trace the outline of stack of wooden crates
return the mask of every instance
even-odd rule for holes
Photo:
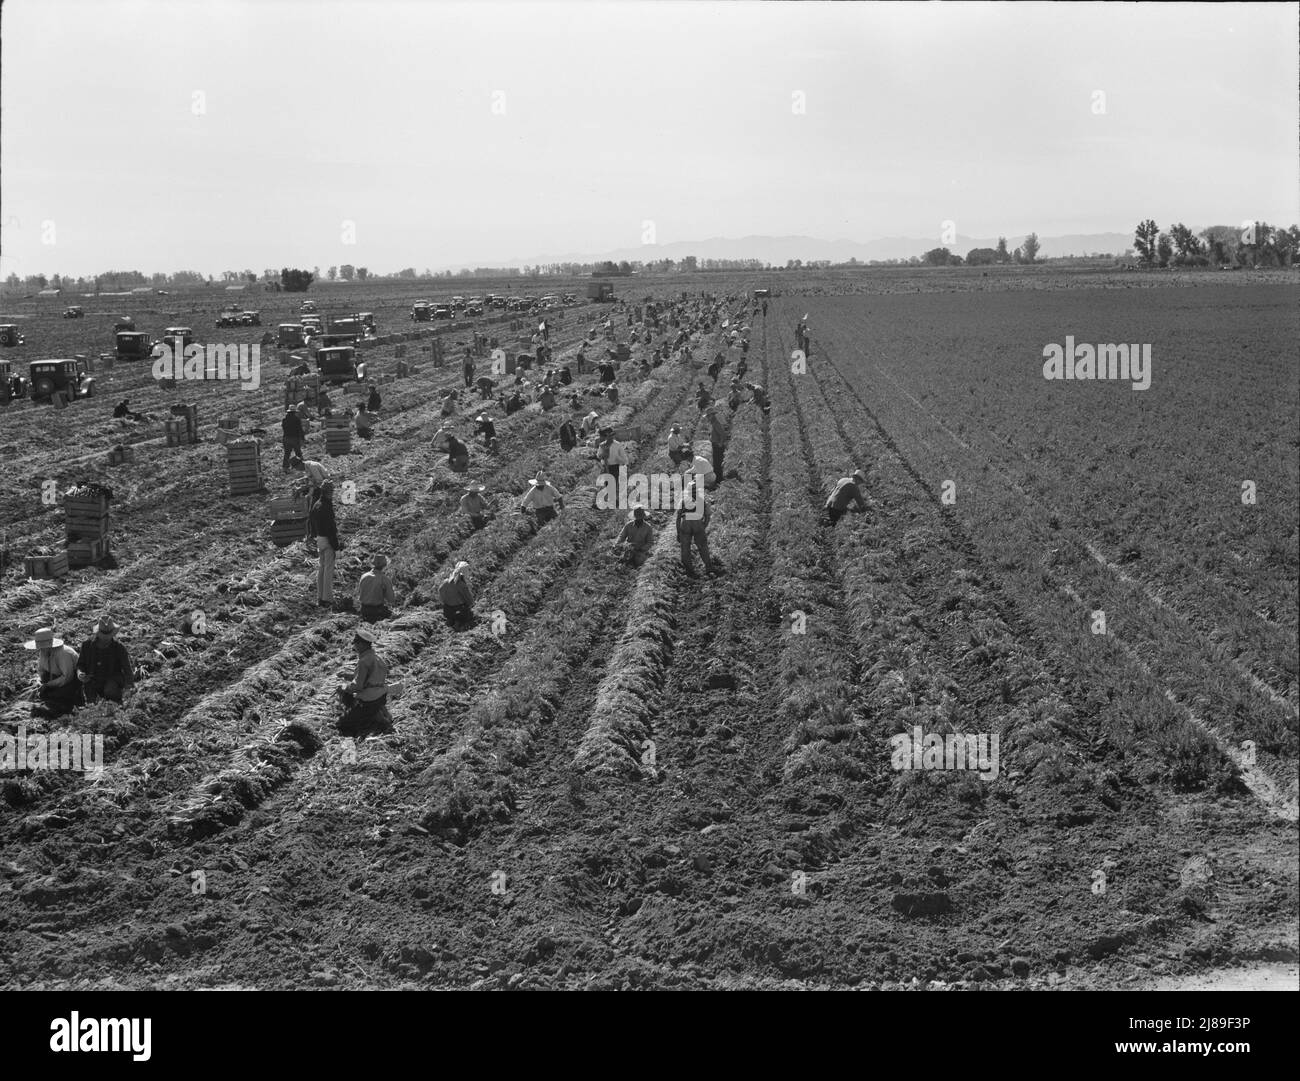
[[[109,505],[110,493],[97,485],[88,485],[70,491],[65,495],[63,505],[65,514],[66,548],[67,559],[70,566],[86,566],[100,562],[109,554]]]
[[[306,535],[309,510],[309,496],[285,496],[272,499],[271,506],[272,521],[271,526],[271,536],[274,544],[278,547],[284,547],[304,539]]]
[[[351,449],[351,417],[345,413],[341,415],[334,415],[325,418],[325,443],[327,453],[332,456],[337,456],[349,453]]]
[[[170,407],[170,411],[174,420],[166,421],[167,439],[168,445],[195,444],[199,442],[197,413],[197,404],[192,403],[186,404],[182,403]],[[178,442],[173,443],[173,432]]]
[[[218,443],[227,444],[239,437],[239,417],[223,417],[218,420],[218,426],[216,435]]]
[[[226,443],[226,447],[231,495],[251,494],[264,488],[260,454],[260,441],[255,438],[240,438]]]
[[[295,376],[288,378],[286,382],[284,399],[286,407],[296,406],[299,402],[303,402],[310,408],[317,408],[320,392],[320,375],[311,375],[309,376]]]

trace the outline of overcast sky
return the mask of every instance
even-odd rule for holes
[[[302,0],[5,0],[0,16],[0,177],[4,230],[0,274],[237,269],[354,263],[382,272],[602,251],[642,244],[647,221],[659,243],[722,236],[805,234],[831,240],[937,235],[947,219],[965,236],[1130,231],[1141,217],[1200,226],[1259,218],[1279,225],[1298,221],[1297,4],[1092,4],[470,3]]]

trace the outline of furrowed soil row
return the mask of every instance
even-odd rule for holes
[[[418,558],[422,549],[427,547],[421,542],[426,537],[438,540],[439,544],[450,536],[450,550],[455,552],[457,542],[472,534],[472,530],[459,514],[453,501],[447,512],[456,517],[455,524],[439,519],[418,523],[418,531],[404,539],[386,534],[383,539],[386,546],[396,541],[416,551],[411,558],[395,560],[399,564],[424,565],[428,560]],[[225,667],[227,671],[242,673],[251,664],[261,663],[267,674],[264,678],[274,683],[282,678],[281,666],[286,663],[292,664],[292,659],[302,645],[292,638],[274,656],[268,659],[256,650],[230,656]],[[535,466],[516,461],[502,468],[496,479],[509,491],[518,491],[524,476],[532,472]],[[252,685],[242,691],[239,686],[246,681],[242,679],[230,691],[240,703],[246,699],[251,703],[262,692]],[[657,382],[649,382],[636,389],[635,397],[647,397],[647,404],[657,391]],[[195,717],[200,729],[209,727],[203,717],[206,706],[201,703],[187,713]],[[127,711],[121,711],[115,724],[129,733],[133,715]],[[632,406],[630,402],[619,407],[615,414],[624,419],[632,415]],[[166,698],[167,687],[154,688],[154,697],[161,695]],[[515,541],[521,542],[528,534],[527,529],[520,533],[516,531]],[[580,460],[561,454],[562,461],[570,461],[575,465]],[[253,643],[258,647],[270,639],[265,637]],[[184,672],[176,672],[174,678],[178,680],[183,678]],[[351,544],[361,544],[359,539],[350,537]],[[242,627],[241,632],[247,633],[256,628]],[[156,753],[158,748],[150,746],[150,753]],[[491,536],[494,528],[490,526],[486,533]],[[263,622],[268,624],[272,617],[268,615]],[[232,715],[231,724],[237,723]],[[553,453],[560,454],[557,447]],[[418,596],[418,585],[414,593]],[[214,610],[216,605],[208,605]],[[500,522],[492,524],[499,527]]]
[[[1113,655],[1137,650],[1144,657],[1143,668],[1156,674],[1183,703],[1209,701],[1216,715],[1227,719],[1239,736],[1257,741],[1260,766],[1272,775],[1277,788],[1289,795],[1281,804],[1265,803],[1270,812],[1288,818],[1296,785],[1293,750],[1295,734],[1273,705],[1251,707],[1227,679],[1206,680],[1204,674],[1192,675],[1183,666],[1196,647],[1170,612],[1138,610],[1128,614],[1123,604],[1106,602],[1116,589],[1113,580],[1091,559],[1081,559],[1073,569],[1083,577],[1083,583],[1064,580],[1075,595],[1093,594],[1090,605],[1081,604],[1079,639],[1074,651],[1096,649],[1083,643],[1089,637],[1106,644]],[[1150,685],[1140,668],[1126,686],[1126,694],[1144,685],[1146,705],[1138,716],[1155,719],[1153,735],[1163,757],[1174,764],[1170,775],[1182,779],[1199,774],[1203,783],[1236,771],[1222,734],[1209,743],[1195,730],[1188,732],[1187,715],[1171,709],[1162,690]],[[1027,525],[1038,527],[1039,543],[1050,549],[1054,538],[1044,535],[1037,520],[989,510],[977,499],[980,532],[1001,552],[1023,552]],[[1064,576],[1059,550],[1037,563],[1034,572],[1042,581],[1054,581]],[[1091,610],[1105,610],[1107,619],[1106,635],[1087,634]],[[832,359],[831,366],[851,394],[861,400]],[[917,474],[917,480],[937,503],[935,491]],[[1255,791],[1267,797],[1268,788],[1258,785]],[[885,431],[879,419],[871,414],[878,428]],[[899,448],[886,436],[897,454]],[[879,399],[888,408],[889,398]],[[1133,641],[1131,648],[1121,637]],[[942,462],[932,467],[942,471]],[[960,529],[953,517],[953,529]]]
[[[1284,627],[1253,609],[1248,598],[1230,589],[1226,583],[1201,571],[1185,556],[1157,544],[1157,554],[1168,552],[1169,572],[1196,577],[1198,585],[1185,580],[1180,587],[1166,579],[1159,581],[1162,592],[1177,595],[1180,605],[1176,605],[1126,568],[1119,566],[1101,551],[1099,541],[1073,535],[1059,538],[1080,556],[1084,554],[1155,606],[1169,612],[1208,643],[1215,659],[1230,666],[1261,695],[1297,717],[1296,653],[1293,628]],[[1047,482],[1042,480],[1037,496],[995,466],[994,470],[1007,486],[1052,522],[1069,520],[1041,489]],[[874,369],[953,440],[969,453],[989,456],[988,447],[975,448],[951,431],[877,363]],[[1034,463],[1007,434],[987,422],[988,431],[999,438],[990,441],[993,447],[1015,454],[1029,469],[1024,479],[1027,484],[1044,468]],[[1207,604],[1204,596],[1186,591],[1195,588],[1210,590],[1215,608],[1226,608],[1237,624],[1225,625],[1206,618],[1192,603]],[[1053,467],[1052,474],[1069,475]]]

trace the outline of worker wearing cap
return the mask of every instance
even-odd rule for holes
[[[466,487],[465,492],[459,500],[459,508],[468,515],[472,527],[477,530],[483,528],[487,525],[489,517],[489,507],[484,495],[486,488],[484,484],[472,484]]]
[[[359,627],[354,633],[352,646],[357,655],[356,667],[353,680],[338,689],[344,708],[337,725],[341,735],[355,735],[370,727],[391,728],[391,720],[386,710],[387,690],[387,663],[375,652],[376,637],[373,631]]]
[[[55,635],[50,627],[37,629],[32,640],[23,643],[26,649],[37,651],[37,700],[32,709],[33,715],[54,718],[68,714],[85,703],[82,686],[77,677],[78,652]]]
[[[333,607],[333,583],[336,554],[343,546],[338,534],[332,498],[334,486],[332,481],[326,479],[321,486],[319,496],[312,505],[309,516],[309,531],[316,539],[318,551],[317,582],[318,603],[319,607]]]
[[[529,482],[529,488],[520,503],[520,508],[525,512],[531,508],[535,510],[538,527],[543,526],[557,517],[556,505],[563,510],[564,502],[562,495],[549,482],[543,472],[539,471]]]
[[[391,580],[385,572],[388,563],[387,556],[378,553],[372,560],[372,569],[363,575],[358,584],[358,602],[362,619],[368,622],[390,618],[396,602],[395,591]]]
[[[850,508],[850,504],[855,504],[854,510],[858,513],[866,512],[867,508],[861,490],[866,484],[866,474],[860,469],[854,471],[852,476],[839,479],[825,504],[830,526],[834,526],[842,515]]]
[[[133,672],[128,650],[116,639],[118,628],[110,616],[103,616],[94,627],[92,636],[81,646],[77,663],[78,677],[81,681],[87,702],[92,704],[101,697],[120,704],[133,683]]]
[[[626,559],[633,567],[641,567],[647,560],[651,552],[654,539],[654,531],[647,519],[645,509],[640,506],[634,507],[613,546],[613,552],[618,553],[623,545],[627,544]]]
[[[724,455],[729,436],[728,426],[716,404],[710,403],[703,412],[710,425],[710,438],[712,450],[713,470],[719,482],[724,477],[723,464]]]

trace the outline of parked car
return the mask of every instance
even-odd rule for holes
[[[410,317],[412,321],[419,322],[431,321],[433,311],[433,307],[428,301],[416,301],[412,307]]]
[[[72,398],[86,398],[94,395],[94,378],[89,374],[86,360],[82,358],[69,359],[51,359],[31,362],[29,366],[30,394],[33,400],[50,400],[57,391],[62,391]]]
[[[242,311],[240,314],[241,325],[248,326],[261,326],[260,311]]]
[[[14,362],[7,359],[0,359],[0,403],[6,403],[11,400],[25,397],[28,389],[28,382],[14,370]]]
[[[68,306],[63,313],[63,318],[68,319],[84,318],[84,309],[80,306]]]
[[[17,326],[13,324],[0,324],[0,346],[6,346],[13,347],[25,344],[25,338],[19,331]]]
[[[440,305],[434,308],[433,315],[433,319],[450,319],[454,318],[454,314],[452,308],[446,305]]]
[[[241,320],[241,313],[237,311],[232,310],[220,313],[215,324],[219,327],[233,327],[242,325]]]
[[[356,348],[350,345],[341,345],[318,349],[316,356],[317,371],[324,380],[332,384],[339,384],[356,381],[357,375]]]
[[[306,337],[303,326],[299,324],[287,323],[277,325],[277,347],[290,349],[303,348],[306,344]]]
[[[161,341],[171,349],[174,355],[178,350],[182,352],[196,340],[192,328],[186,326],[166,327]]]
[[[125,361],[149,359],[153,354],[154,343],[150,335],[144,332],[134,331],[123,331],[115,333],[115,355],[117,360]]]
[[[314,301],[308,300],[301,301],[300,310],[301,313],[314,313],[317,311],[317,307]]]

